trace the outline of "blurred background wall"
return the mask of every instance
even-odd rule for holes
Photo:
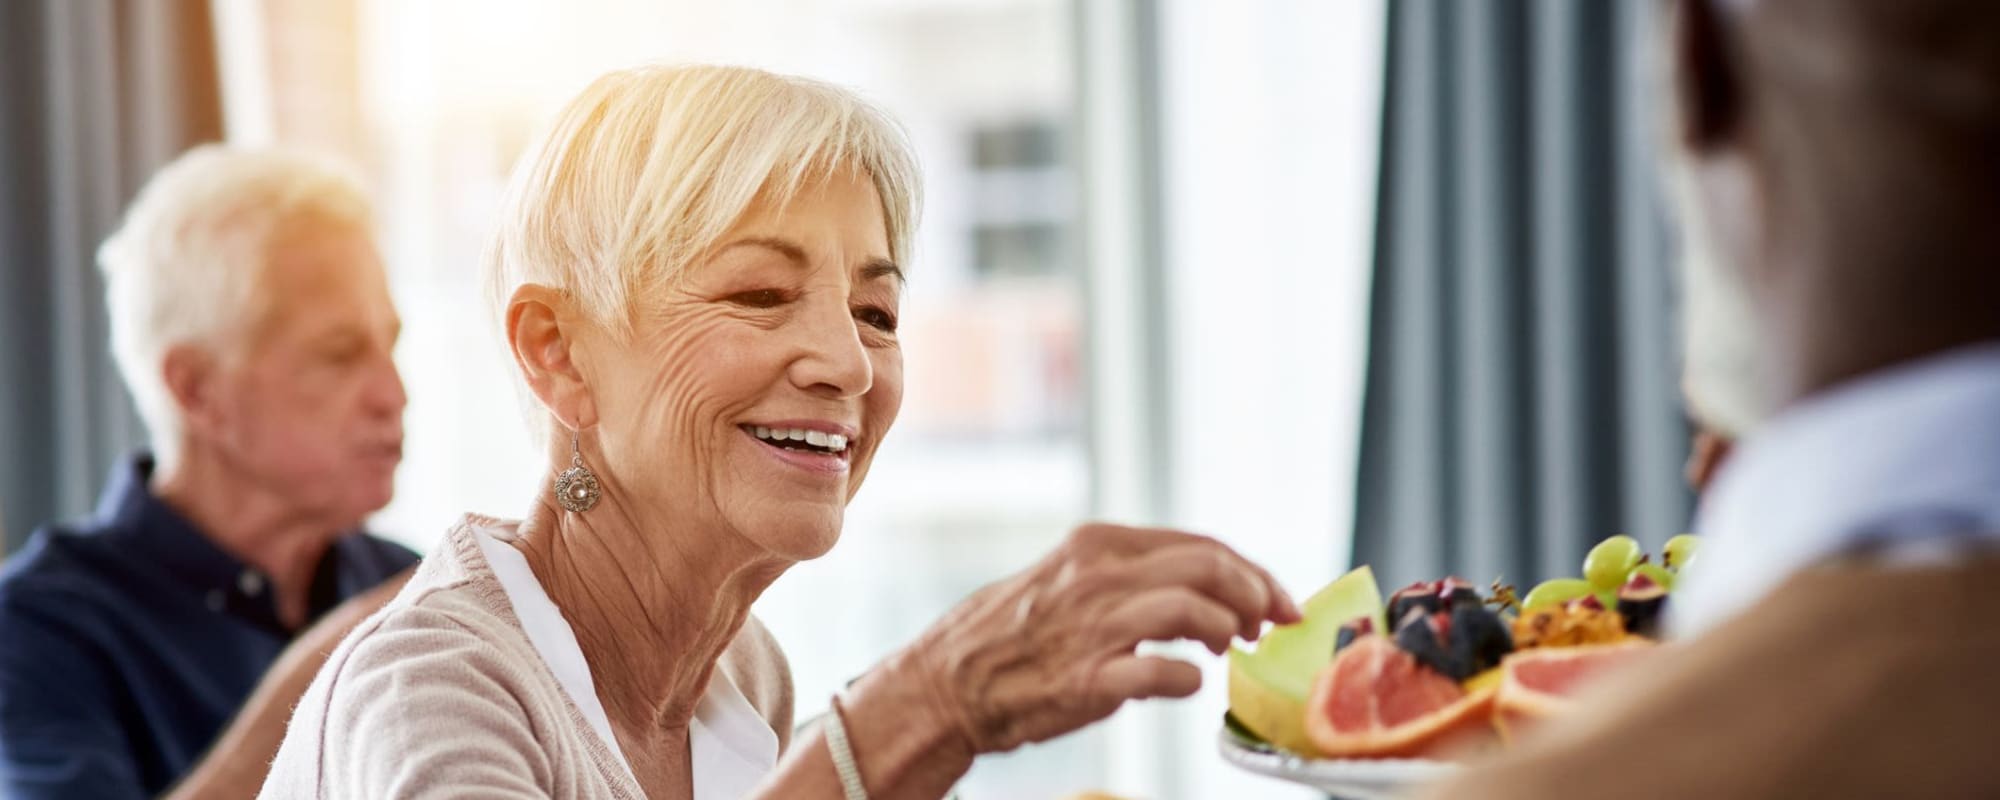
[[[398,355],[411,398],[397,498],[372,527],[424,550],[465,510],[515,515],[541,483],[476,277],[503,181],[537,128],[595,74],[642,61],[722,61],[806,74],[857,87],[908,125],[930,185],[904,317],[907,403],[833,554],[789,572],[757,608],[791,653],[802,715],[977,587],[1031,561],[1084,518],[1189,527],[1230,541],[1302,595],[1356,563],[1375,562],[1394,581],[1458,572],[1479,581],[1569,575],[1588,542],[1626,530],[1655,542],[1685,524],[1664,247],[1633,45],[1649,2],[1581,0],[735,0],[9,0],[0,3],[0,232],[0,373],[10,388],[0,403],[0,524],[15,545],[38,523],[86,514],[110,460],[142,439],[110,365],[93,251],[146,173],[188,144],[212,138],[319,148],[351,160],[370,178],[405,334]],[[1093,787],[1152,798],[1313,796],[1228,769],[1212,753],[1226,688],[1221,661],[1174,645],[1210,670],[1203,694],[1189,703],[1137,705],[1083,734],[980,763],[961,789],[967,798],[1056,796]]]
[[[223,137],[214,29],[206,2],[129,2],[125,0],[9,0],[0,3],[0,388],[0,529],[10,550],[37,524],[86,512],[115,459],[145,439],[110,357],[101,281],[93,259],[98,244],[116,224],[125,204],[153,171],[189,146]]]

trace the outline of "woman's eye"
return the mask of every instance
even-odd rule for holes
[[[894,333],[897,328],[897,320],[894,315],[883,309],[876,307],[865,307],[855,311],[855,319],[885,332]]]
[[[786,299],[784,292],[768,289],[743,292],[731,295],[724,299],[728,302],[745,307],[756,308],[772,308],[784,303]]]

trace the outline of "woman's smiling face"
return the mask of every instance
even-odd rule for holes
[[[878,445],[898,414],[903,390],[902,357],[896,333],[903,279],[891,255],[881,198],[869,176],[846,169],[805,185],[786,203],[755,202],[704,259],[698,261],[658,298],[641,303],[630,340],[605,344],[587,370],[599,422],[592,433],[608,467],[611,491],[627,493],[633,507],[674,515],[661,524],[722,523],[775,555],[798,561],[820,556],[838,539],[846,504],[859,488]]]

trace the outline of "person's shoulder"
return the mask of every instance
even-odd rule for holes
[[[521,653],[504,621],[461,587],[426,589],[410,602],[396,601],[351,633],[327,668],[338,678],[387,670],[442,676],[468,670],[491,672],[483,668],[519,660]]]
[[[130,599],[120,599],[118,578],[86,555],[80,556],[73,531],[47,527],[37,532],[26,548],[7,560],[0,582],[0,718],[5,720],[1,739],[18,733],[17,725],[25,722],[48,731],[47,724],[74,731],[88,713],[104,712],[119,703],[124,684],[116,677],[115,654],[122,646],[120,627],[130,608]],[[46,691],[58,685],[63,691]]]
[[[27,618],[67,629],[92,618],[113,602],[126,581],[112,570],[94,530],[50,525],[34,532],[26,546],[0,565],[0,644],[10,637],[13,628]]]
[[[358,565],[385,578],[419,562],[422,558],[416,551],[401,543],[370,531],[360,531],[346,537],[338,542],[345,558],[358,562]]]
[[[423,560],[403,590],[381,610],[348,635],[327,668],[337,674],[352,674],[358,671],[414,669],[438,673],[532,663],[534,651],[506,601],[504,590],[492,572],[458,536],[448,536],[431,558]]]
[[[424,709],[424,714],[448,716],[481,713],[526,724],[529,717],[548,715],[548,687],[526,634],[500,609],[496,609],[476,580],[426,581],[427,561],[401,595],[349,634],[328,659],[293,725],[306,718],[330,732],[366,729],[379,736],[382,724],[406,732],[415,720],[399,721],[403,709]],[[384,709],[400,709],[394,714],[375,713]]]
[[[789,662],[780,644],[754,614],[747,617],[744,624],[725,652],[724,659],[733,667],[733,671],[761,681],[782,677],[785,688],[789,690]]]
[[[2000,797],[2000,766],[1990,754],[1990,710],[2000,706],[2000,683],[1991,680],[1994,663],[2000,663],[2000,597],[1986,587],[2000,560],[1986,555],[1950,564],[1915,567],[1861,560],[1816,566],[1794,574],[1751,609],[1692,639],[1670,645],[1593,687],[1558,728],[1481,767],[1461,773],[1434,795],[1505,798],[1558,796],[1683,797]],[[1627,756],[1646,753],[1648,778],[1633,782]],[[1717,760],[1717,753],[1757,754]]]
[[[16,587],[58,585],[79,580],[97,580],[106,551],[99,541],[102,531],[92,526],[48,525],[34,530],[21,550],[0,562],[0,591]]]
[[[428,561],[421,565],[402,592],[378,613],[349,636],[350,642],[381,646],[386,643],[407,640],[433,640],[437,644],[480,642],[504,650],[523,637],[518,626],[499,602],[501,589],[484,576],[447,568],[445,564]]]
[[[779,643],[754,614],[747,617],[743,626],[724,654],[720,665],[759,714],[772,724],[782,743],[787,740],[791,731],[794,709],[794,687],[787,657]]]
[[[403,591],[385,609],[385,613],[401,609],[425,609],[398,621],[409,622],[420,619],[451,620],[470,625],[512,617],[503,588],[479,549],[472,526],[463,519],[452,526],[425,557],[396,542],[367,533],[356,533],[338,542],[346,558],[370,561],[382,580],[412,566],[416,567]]]
[[[520,790],[509,796],[530,796],[555,769],[540,737],[564,725],[561,689],[542,669],[531,644],[504,608],[497,608],[480,578],[455,568],[448,558],[427,559],[396,599],[349,634],[335,650],[299,704],[265,793],[315,787],[321,796],[401,796],[413,793],[408,784],[493,787],[504,785]],[[382,765],[393,761],[412,770],[383,770]]]
[[[788,662],[779,642],[755,614],[751,614],[746,617],[745,623],[732,643],[731,650],[739,652],[763,666],[780,668],[784,671],[788,671]]]

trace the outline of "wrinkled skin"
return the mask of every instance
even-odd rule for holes
[[[192,468],[224,474],[237,493],[256,492],[285,507],[286,517],[315,519],[334,533],[348,530],[392,499],[394,473],[401,460],[402,414],[408,400],[392,355],[401,328],[380,259],[366,231],[305,221],[274,237],[260,295],[264,300],[229,346],[181,345],[168,352],[165,367],[169,385],[182,405],[185,458]]]
[[[894,328],[902,282],[891,266],[879,196],[864,175],[841,171],[808,185],[782,205],[762,201],[747,211],[713,251],[659,296],[637,306],[628,332],[592,321],[562,294],[533,285],[517,290],[509,309],[509,335],[528,384],[559,424],[577,432],[582,461],[599,475],[605,499],[586,513],[560,511],[545,495],[522,528],[521,550],[576,632],[622,748],[651,796],[682,797],[692,791],[686,724],[722,652],[765,587],[793,563],[823,554],[841,534],[842,516],[901,405],[903,366]],[[913,644],[872,670],[841,701],[852,740],[875,797],[938,797],[976,756],[1051,738],[1102,719],[1129,699],[1187,696],[1200,686],[1197,666],[1134,653],[1141,640],[1196,639],[1219,654],[1234,636],[1254,637],[1264,621],[1295,622],[1299,612],[1269,576],[1214,540],[1178,532],[1093,525],[1080,528],[1037,565],[974,594]],[[796,745],[764,791],[779,797],[838,796],[818,731]],[[745,426],[833,426],[851,435],[845,459],[784,453],[745,432]],[[550,442],[551,471],[568,466],[567,436]]]

